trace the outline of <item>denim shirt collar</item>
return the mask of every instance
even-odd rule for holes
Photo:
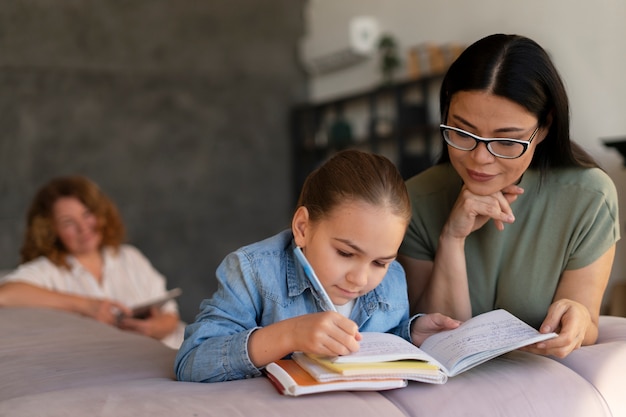
[[[312,287],[302,267],[298,265],[294,254],[294,250],[296,246],[294,240],[292,239],[289,245],[286,260],[286,269],[288,293],[289,297],[296,297],[302,294],[305,290],[310,288],[312,291]]]

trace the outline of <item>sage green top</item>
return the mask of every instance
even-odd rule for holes
[[[545,317],[563,270],[580,269],[596,260],[620,238],[617,192],[611,179],[600,169],[565,168],[550,170],[541,183],[538,170],[529,169],[524,175],[519,185],[525,190],[511,206],[516,219],[513,224],[505,224],[505,231],[499,231],[491,221],[467,237],[465,244],[467,271],[473,315],[502,307],[535,327],[539,327]],[[420,260],[434,260],[440,234],[461,189],[462,180],[450,164],[435,165],[407,181],[413,212],[412,219],[400,250],[401,254]]]

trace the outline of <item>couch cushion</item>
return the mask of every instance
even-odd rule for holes
[[[259,416],[290,415],[323,417],[340,415],[364,417],[449,416],[609,416],[608,403],[615,416],[623,416],[624,401],[619,402],[619,391],[623,386],[621,374],[626,367],[625,358],[626,319],[602,319],[599,344],[582,348],[561,362],[524,352],[512,352],[450,379],[443,386],[411,382],[405,389],[379,392],[338,392],[292,398],[279,395],[267,378],[208,384],[174,382],[172,369],[175,351],[154,340],[127,332],[75,315],[55,310],[20,308],[0,308],[0,415],[20,416],[127,416],[148,415],[152,417],[193,415],[214,416]]]
[[[596,344],[583,347],[573,352],[565,358],[556,361],[570,368],[583,377],[596,388],[610,407],[614,417],[626,417],[625,383],[626,377],[626,317],[601,316],[599,323],[599,336]]]
[[[37,394],[0,402],[0,414],[15,417],[46,417],[89,416],[134,417],[138,416],[163,417],[193,416],[214,417],[237,416],[270,416],[329,417],[342,416],[375,417],[407,417],[377,392],[340,392],[319,394],[294,398],[280,395],[265,377],[246,380],[215,383],[189,383],[150,378],[113,384],[93,385],[83,388],[75,388]]]
[[[387,399],[376,392],[341,392],[294,398],[281,396],[267,378],[208,384],[178,382],[173,379],[173,363],[175,351],[152,339],[123,331],[83,317],[55,310],[20,308],[0,308],[0,415],[16,417],[27,416],[168,416],[268,416],[281,415],[316,416],[354,415],[361,417],[405,417]]]
[[[515,351],[485,363],[464,373],[448,379],[445,385],[434,385],[411,383],[405,389],[381,392],[409,416],[485,416],[491,417],[538,416],[591,416],[598,417],[611,415],[603,399],[590,384],[570,369],[546,357],[535,355],[525,352]]]
[[[78,315],[51,309],[25,308],[0,308],[0,359],[2,377],[0,381],[0,400],[31,394],[70,388],[94,386],[148,378],[174,379],[173,363],[176,352],[153,339],[121,330]]]

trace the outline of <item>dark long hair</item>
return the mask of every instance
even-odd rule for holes
[[[452,97],[459,91],[484,91],[510,100],[520,105],[536,116],[540,127],[547,126],[551,117],[551,123],[547,136],[537,147],[530,166],[539,169],[543,177],[552,167],[598,167],[596,161],[578,145],[570,139],[570,119],[568,99],[564,85],[559,74],[546,51],[533,40],[517,35],[494,34],[481,39],[468,47],[451,66],[444,78],[440,93],[440,107],[442,123],[446,123]],[[445,145],[439,163],[448,162],[450,157]]]

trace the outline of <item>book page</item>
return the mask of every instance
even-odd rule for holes
[[[428,353],[444,366],[450,376],[476,365],[501,354],[535,342],[556,336],[555,334],[543,335],[533,328],[505,310],[495,310],[475,317],[463,323],[459,328],[449,331],[445,331],[431,336],[422,344],[421,349]],[[457,364],[466,358],[469,363],[461,369],[454,369]]]
[[[367,380],[371,381],[383,379],[401,379],[412,380],[436,384],[444,384],[447,380],[447,376],[437,368],[423,362],[415,361],[410,361],[410,364],[400,364],[396,367],[397,362],[388,362],[389,368],[385,369],[377,369],[379,365],[384,366],[384,363],[350,364],[338,364],[299,352],[294,352],[292,358],[296,362],[318,381],[323,382],[347,380]],[[332,367],[349,367],[354,366],[347,375],[342,372],[334,371]]]
[[[351,363],[378,362],[407,359],[422,360],[427,361],[431,359],[420,349],[411,343],[396,335],[388,333],[368,332],[363,332],[359,351],[349,355],[334,357],[332,361],[338,363]]]

